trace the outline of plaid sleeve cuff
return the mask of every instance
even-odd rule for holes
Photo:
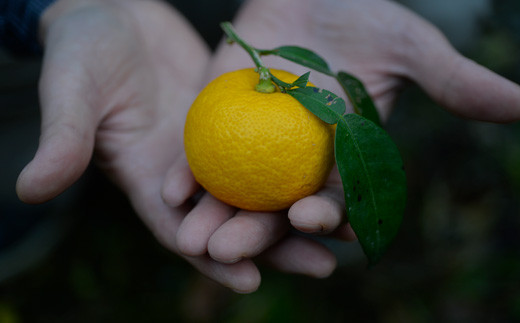
[[[38,29],[40,16],[44,10],[56,0],[4,0],[0,2],[0,47],[4,48],[13,53],[19,55],[33,55],[42,53],[42,48],[38,38]]]

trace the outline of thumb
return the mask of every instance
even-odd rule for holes
[[[441,33],[434,29],[428,31],[429,37],[423,37],[421,45],[413,55],[411,61],[412,65],[410,78],[417,83],[436,101],[454,114],[473,119],[501,123],[512,122],[520,120],[520,86],[461,55],[451,46]]]
[[[17,193],[20,199],[27,203],[41,203],[54,198],[75,182],[87,168],[92,155],[96,125],[93,113],[86,102],[84,92],[80,84],[70,81],[76,79],[64,72],[44,66],[40,82],[41,126],[41,131],[38,149],[33,159],[20,173],[16,186]]]

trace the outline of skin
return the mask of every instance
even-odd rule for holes
[[[27,203],[40,203],[54,198],[79,178],[92,158],[127,195],[137,214],[165,247],[183,257],[202,273],[237,292],[248,293],[258,289],[261,278],[255,261],[261,260],[281,271],[319,277],[329,276],[336,266],[335,256],[328,250],[312,240],[291,233],[291,227],[307,233],[326,234],[344,240],[356,238],[349,226],[343,222],[344,203],[337,171],[333,171],[326,186],[317,194],[298,201],[287,212],[261,213],[238,210],[219,201],[205,192],[194,204],[189,200],[198,189],[186,162],[182,145],[183,124],[188,109],[199,90],[215,76],[230,70],[252,66],[250,59],[238,46],[221,45],[213,55],[193,29],[174,9],[155,1],[103,0],[59,0],[43,14],[40,31],[45,50],[40,86],[42,121],[40,144],[34,158],[20,174],[17,185],[18,196]],[[449,111],[464,117],[495,122],[512,122],[520,120],[520,87],[465,58],[454,50],[435,27],[389,0],[251,0],[242,7],[233,23],[240,36],[261,49],[290,44],[314,49],[329,62],[333,70],[343,69],[360,77],[374,98],[383,118],[387,118],[399,90],[409,81],[416,82],[435,100]],[[314,73],[312,82],[341,94],[332,80]],[[281,68],[281,61],[266,58],[265,63],[272,68]],[[301,68],[284,65],[297,74]]]

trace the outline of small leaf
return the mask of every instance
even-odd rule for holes
[[[344,90],[353,106],[355,112],[360,115],[370,120],[376,124],[381,126],[380,118],[377,110],[370,96],[366,90],[362,82],[354,76],[342,71],[337,74],[336,78]]]
[[[290,89],[294,87],[306,87],[309,79],[310,72],[308,72],[302,75],[296,80],[292,83],[287,83],[282,81],[275,76],[270,72],[270,75],[273,82],[280,88],[282,92],[285,92]]]
[[[306,87],[302,88],[297,88],[286,91],[289,94],[301,103],[306,108],[318,117],[323,121],[330,124],[334,124],[338,122],[345,111],[345,103],[343,99],[337,96],[332,92],[314,87]]]
[[[401,224],[406,202],[406,178],[401,157],[399,152],[392,140],[384,130],[364,117],[354,114],[347,114],[338,122],[335,138],[335,153],[337,166],[342,180],[345,197],[348,219],[371,265],[375,264],[383,255],[396,235]]]
[[[315,53],[308,49],[296,46],[282,46],[271,50],[257,50],[262,55],[276,55],[296,63],[310,68],[322,73],[332,76],[334,76],[334,74],[330,69],[326,61]]]
[[[300,87],[306,87],[309,80],[310,72],[308,72],[302,75],[296,80],[292,83],[293,86]]]

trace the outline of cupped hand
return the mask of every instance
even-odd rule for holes
[[[391,1],[381,0],[350,0],[346,1],[324,0],[251,0],[242,7],[233,24],[239,35],[253,46],[263,49],[270,49],[283,45],[295,45],[308,48],[320,54],[330,65],[332,70],[344,70],[361,78],[374,100],[383,120],[387,120],[400,89],[410,81],[417,83],[437,102],[453,113],[463,117],[494,122],[512,122],[520,120],[520,90],[519,86],[460,55],[434,26],[403,7]],[[333,170],[325,187],[316,194],[296,202],[283,217],[288,216],[292,225],[302,232],[328,234],[346,240],[353,240],[355,236],[351,228],[343,222],[345,209],[342,188],[337,170]],[[193,246],[194,239],[188,233],[198,230],[186,220],[183,225],[185,235],[178,236],[182,252],[195,255],[208,251],[214,258],[226,261],[232,261],[248,254],[240,254],[244,251],[239,245],[231,255],[222,252],[238,238],[225,233],[227,226],[237,229],[243,221],[250,221],[249,228],[259,227],[266,232],[277,232],[286,228],[286,224],[277,217],[253,212],[238,211],[238,216],[231,218],[236,210],[227,210],[227,215],[205,232],[208,248]],[[252,66],[252,61],[240,47],[222,43],[215,54],[210,66],[209,74],[211,78],[228,71]],[[338,94],[343,93],[336,80],[313,71],[310,78],[317,86],[328,89]],[[277,58],[265,57],[264,61],[268,67],[286,69],[294,73],[305,73],[307,69]],[[319,256],[330,260],[330,255],[326,249],[318,249],[305,259],[299,258],[301,269],[317,263]],[[304,253],[306,240],[299,236],[297,241],[291,242],[291,251]],[[165,189],[166,200],[176,190]],[[198,210],[202,215],[206,212],[202,203]],[[328,270],[334,264],[328,260]],[[289,234],[286,239],[294,239]]]
[[[79,178],[93,157],[98,165],[126,194],[137,213],[161,243],[179,255],[176,238],[186,215],[192,209],[187,202],[173,207],[165,204],[161,196],[161,189],[168,172],[182,183],[183,199],[193,194],[198,188],[192,178],[184,156],[182,135],[186,113],[193,100],[206,81],[205,73],[209,60],[209,50],[192,28],[174,9],[159,1],[97,0],[59,0],[43,14],[41,29],[45,51],[40,84],[40,95],[42,122],[39,147],[33,159],[20,174],[17,184],[18,196],[27,203],[40,203],[55,197]],[[231,264],[219,262],[204,254],[194,256],[183,254],[198,270],[224,285],[241,292],[250,292],[258,287],[260,280],[258,269],[251,260],[236,261]],[[218,224],[230,208],[226,206],[211,207],[211,202],[204,198],[190,213],[195,214],[205,205],[207,211],[197,224],[203,230]],[[279,236],[262,241],[265,247]],[[264,247],[255,246],[259,253]],[[291,247],[287,244],[280,249]],[[276,258],[276,250],[271,253]]]

